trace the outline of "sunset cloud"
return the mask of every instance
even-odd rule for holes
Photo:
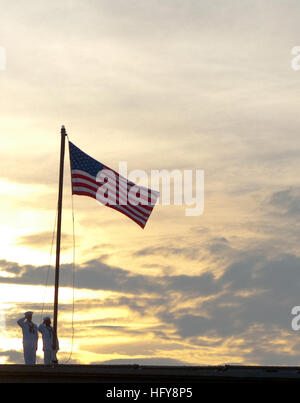
[[[149,175],[152,169],[203,169],[205,173],[205,207],[202,216],[186,217],[185,206],[156,206],[144,231],[126,218],[86,197],[74,197],[72,205],[68,153],[65,161],[59,318],[60,356],[65,361],[71,349],[73,242],[73,205],[75,216],[75,338],[73,362],[96,363],[210,364],[229,362],[249,364],[297,364],[299,360],[298,333],[291,329],[291,308],[299,304],[299,241],[298,221],[300,196],[299,129],[299,73],[291,69],[291,49],[299,43],[299,2],[292,0],[281,2],[254,0],[247,4],[233,0],[224,2],[164,0],[134,1],[110,0],[30,0],[21,4],[0,0],[0,46],[6,49],[6,69],[0,72],[1,91],[0,212],[0,304],[5,316],[6,329],[0,329],[0,362],[23,362],[20,330],[15,323],[24,310],[34,310],[37,323],[42,312],[53,313],[54,250],[50,251],[57,205],[60,129],[64,123],[71,141],[98,160],[118,171],[119,161],[127,161],[129,170],[144,169]]]

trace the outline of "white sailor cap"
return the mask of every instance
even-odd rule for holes
[[[26,314],[24,315],[31,315],[32,317],[33,313],[32,311],[28,311],[24,313]]]

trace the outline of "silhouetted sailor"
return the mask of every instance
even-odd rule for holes
[[[30,311],[25,313],[23,318],[22,318],[17,321],[18,325],[22,328],[23,337],[23,341],[24,359],[26,365],[32,365],[36,364],[36,354],[38,343],[38,332],[37,325],[32,322],[32,318],[33,312]]]
[[[44,364],[47,365],[56,364],[57,362],[56,354],[59,349],[58,339],[57,338],[56,346],[56,350],[53,350],[53,329],[51,325],[51,320],[49,316],[43,318],[43,323],[39,325],[38,329],[41,334],[42,334],[43,342],[44,360]]]

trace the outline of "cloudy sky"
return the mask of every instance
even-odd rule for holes
[[[16,1],[0,0],[0,46],[6,50],[6,69],[0,72],[0,194],[0,324],[0,363],[23,363],[21,333],[16,323],[26,309],[35,311],[34,320],[39,323],[42,309],[51,315],[53,295],[53,267],[48,268],[57,201],[60,128],[64,123],[71,140],[88,154],[117,171],[119,161],[127,161],[129,170],[142,169],[149,173],[153,169],[203,169],[205,173],[205,206],[203,215],[192,217],[185,216],[185,206],[156,206],[144,231],[126,217],[86,197],[74,196],[76,245],[74,340],[72,360],[79,363],[122,362],[165,364],[300,364],[300,334],[291,328],[291,308],[300,304],[300,252],[298,235],[300,207],[300,116],[299,112],[300,72],[291,68],[291,49],[299,44],[299,2],[295,0],[213,0],[24,0]],[[69,165],[66,158],[63,221],[63,241],[59,317],[60,361],[66,361],[71,350],[72,320],[72,218]],[[49,286],[45,287],[48,272]]]

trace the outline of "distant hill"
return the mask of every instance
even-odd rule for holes
[[[191,366],[192,364],[178,360],[173,359],[169,358],[137,358],[135,359],[116,359],[99,362],[94,362],[90,364],[93,365],[104,365],[108,364],[117,365],[133,365],[135,364],[140,365],[144,365],[165,366],[163,365],[170,366]]]

